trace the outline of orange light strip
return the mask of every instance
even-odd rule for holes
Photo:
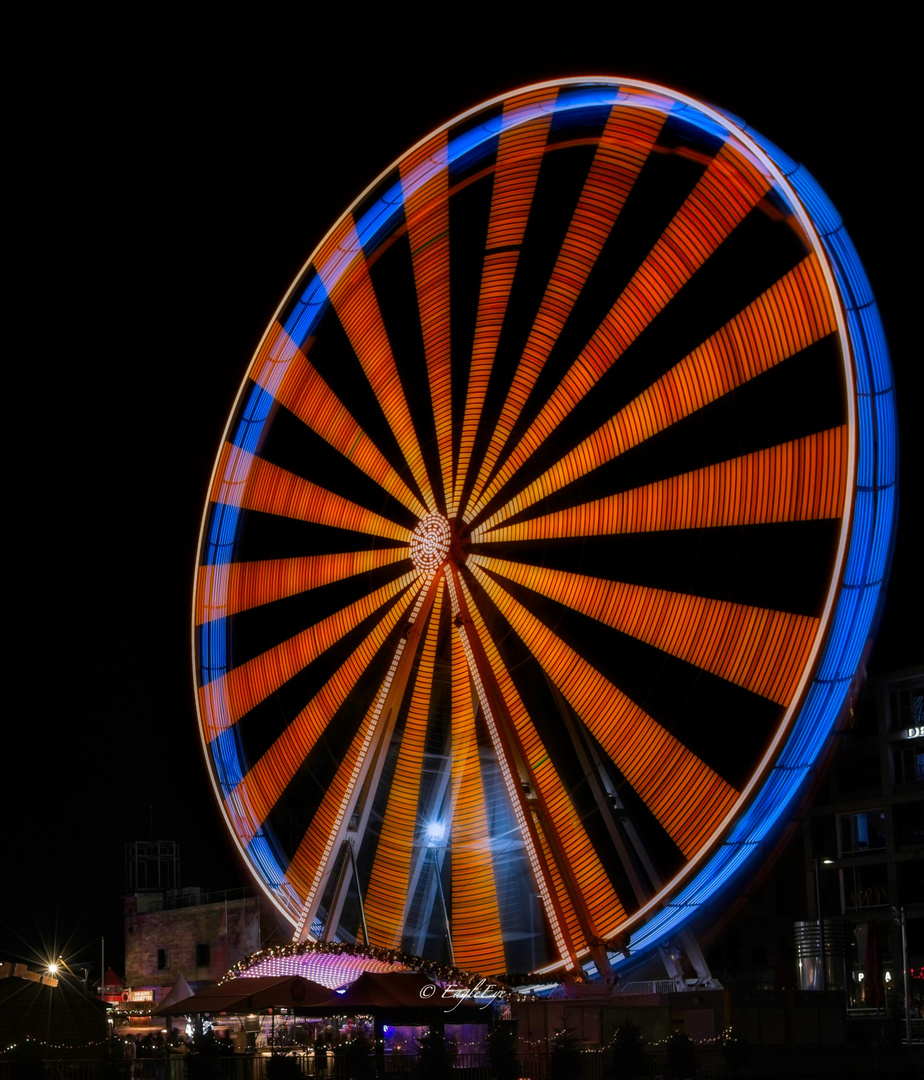
[[[591,932],[596,936],[605,936],[625,917],[625,911],[587,834],[571,800],[486,626],[481,612],[472,599],[464,579],[459,580],[476,633],[492,671],[506,711],[514,727],[522,756],[551,826],[555,831],[559,847],[564,853],[592,920]],[[570,916],[567,920],[573,941],[580,952],[586,945],[577,915],[569,900]],[[483,565],[489,560],[477,560]]]
[[[426,509],[405,483],[303,353],[278,323],[273,323],[252,367],[251,377],[307,426],[418,517],[426,515]]]
[[[471,970],[491,973],[506,970],[505,958],[484,793],[476,732],[472,685],[464,649],[457,635],[451,635],[452,650],[452,830],[451,834],[452,922],[453,951],[455,963]]]
[[[450,517],[457,514],[498,344],[545,148],[551,119],[549,115],[538,117],[520,125],[504,127],[499,137],[478,309],[453,498]],[[504,117],[508,118],[527,105],[555,101],[557,89],[546,87],[504,104]]]
[[[373,866],[365,896],[365,913],[371,943],[388,948],[400,948],[403,931],[402,920],[415,844],[419,839],[418,806],[428,720],[433,689],[436,652],[445,587],[440,581],[427,629],[394,774],[382,823]]]
[[[351,216],[347,215],[328,237],[314,262],[339,318],[423,497],[429,512],[437,512],[427,472],[361,244]]]
[[[663,127],[671,102],[646,92],[626,90],[625,94],[634,104],[615,106],[611,111],[545,293],[480,470],[474,489],[480,491],[490,475],[563,328],[622,210],[628,196]],[[652,109],[640,107],[641,102],[651,102]]]
[[[407,551],[400,547],[359,552],[349,552],[242,563],[204,565],[199,567],[196,585],[195,617],[197,626],[217,618],[225,617],[355,576],[367,574],[374,570],[407,559]]]
[[[249,771],[226,799],[242,843],[249,843],[335,714],[369,665],[389,634],[406,611],[404,604],[395,604],[303,709]]]
[[[542,821],[534,803],[529,803],[528,807],[532,826],[536,834],[539,850],[548,873],[549,885],[554,892],[562,912],[565,925],[569,928],[571,939],[578,954],[587,950],[587,942],[571,895],[566,885],[560,866],[556,860]]]
[[[467,660],[471,682],[475,689],[509,799],[543,905],[547,921],[561,959],[570,963],[573,968],[577,967],[577,957],[574,944],[556,906],[557,899],[548,864],[542,861],[538,839],[532,830],[532,822],[528,817],[516,767],[509,759],[476,661],[466,625],[468,620],[462,613],[456,581],[462,582],[453,568],[447,564],[444,569],[457,635]]]
[[[269,462],[231,443],[225,443],[220,454],[210,500],[215,502],[293,519],[360,532],[409,544],[411,536],[410,530]]]
[[[428,375],[442,482],[442,506],[448,506],[452,500],[453,477],[452,449],[451,320],[449,261],[449,228],[447,132],[442,131],[402,160],[400,170],[405,199],[405,211]],[[412,183],[423,168],[429,177],[422,183]]]
[[[598,742],[687,858],[692,857],[717,828],[737,797],[736,790],[545,626],[475,564],[469,567],[481,586],[546,671]]]
[[[492,572],[689,663],[785,706],[790,704],[819,626],[817,618],[552,570],[473,554],[470,561]]]
[[[322,884],[329,870],[334,847],[343,836],[343,824],[355,804],[358,780],[364,775],[364,767],[386,703],[390,695],[398,668],[407,643],[407,637],[401,636],[387,673],[313,819],[294,856],[287,872],[304,901],[293,935],[294,943],[302,940],[305,925],[315,912]],[[417,593],[408,622],[409,627],[415,623],[433,580],[431,571]]]
[[[836,318],[817,257],[813,253],[621,410],[484,523],[485,530],[528,507],[728,393],[836,330]]]
[[[520,441],[473,506],[471,518],[478,514],[547,438],[703,264],[770,189],[770,180],[749,160],[727,143],[715,156],[684,203]],[[527,394],[532,385],[524,385],[522,392]],[[505,441],[510,432],[502,432]]]
[[[304,903],[293,941],[297,942],[302,939],[308,898],[313,895],[312,884],[318,881],[320,872],[327,868],[328,844],[336,834],[338,811],[346,795],[350,779],[356,769],[363,746],[369,739],[378,703],[377,697],[368,708],[357,733],[347,749],[332,781],[326,790],[321,802],[286,871],[286,876]]]
[[[221,675],[200,687],[199,697],[206,737],[210,742],[295,675],[336,644],[349,632],[406,589],[419,578],[419,572],[415,570],[385,585],[265,652]]]
[[[695,528],[704,528],[837,518],[843,513],[846,480],[848,433],[845,425],[574,507],[511,525],[498,527],[486,536],[481,528],[472,531],[472,542],[484,542],[582,537]]]

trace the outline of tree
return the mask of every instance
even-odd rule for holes
[[[374,1048],[374,1043],[364,1031],[356,1029],[349,1040],[336,1044],[335,1049],[335,1057],[338,1063],[338,1075],[342,1075],[350,1080],[371,1080],[375,1074],[375,1064],[372,1055]]]
[[[418,1060],[416,1074],[422,1080],[452,1080],[452,1067],[457,1051],[456,1044],[451,1040],[447,1040],[443,1032],[438,1029],[430,1028],[427,1033],[417,1040]]]
[[[578,1047],[579,1038],[573,1028],[563,1028],[554,1032],[551,1041],[552,1050],[551,1061],[551,1074],[552,1080],[573,1080],[580,1075],[580,1053]]]
[[[737,1077],[749,1061],[749,1048],[744,1037],[731,1028],[724,1033],[721,1043],[723,1055],[731,1073],[732,1077]]]
[[[698,1062],[693,1042],[685,1033],[676,1032],[669,1038],[667,1046],[667,1075],[675,1080],[688,1080],[694,1076],[698,1069]]]
[[[645,1040],[640,1027],[628,1019],[616,1030],[612,1044],[612,1057],[615,1076],[622,1080],[632,1080],[647,1073],[647,1061],[644,1050]]]
[[[517,1058],[517,1048],[515,1027],[513,1023],[506,1021],[499,1021],[492,1029],[488,1036],[489,1072],[492,1080],[517,1080],[519,1074]]]

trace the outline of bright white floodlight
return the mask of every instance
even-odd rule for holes
[[[426,827],[426,835],[428,842],[428,846],[433,846],[443,841],[446,829],[445,824],[438,821],[429,823]]]

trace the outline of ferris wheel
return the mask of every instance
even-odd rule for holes
[[[896,438],[889,363],[872,293],[838,215],[808,173],[739,120],[658,85],[596,77],[535,85],[462,114],[408,151],[355,201],[310,257],[263,337],[229,420],[204,513],[194,599],[194,648],[201,741],[222,813],[248,866],[293,930],[294,938],[354,941],[441,959],[483,973],[610,968],[665,941],[759,864],[778,820],[793,808],[851,694],[888,569],[894,515]]]

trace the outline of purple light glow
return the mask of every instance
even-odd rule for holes
[[[305,953],[301,955],[262,958],[240,973],[248,977],[269,976],[298,976],[335,990],[353,982],[365,971],[380,973],[407,971],[407,967],[400,963],[383,961],[361,956]]]

